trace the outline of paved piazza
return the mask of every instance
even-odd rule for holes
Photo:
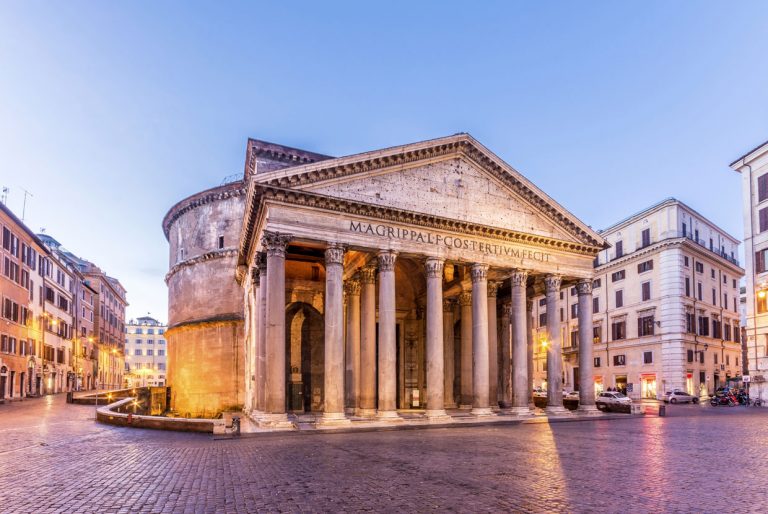
[[[62,396],[0,406],[0,512],[198,512],[429,511],[483,511],[764,512],[768,501],[768,461],[766,453],[768,410],[699,406],[670,406],[668,417],[491,427],[340,434],[272,435],[231,440],[213,440],[210,436],[111,427],[93,423],[93,407],[67,406]]]

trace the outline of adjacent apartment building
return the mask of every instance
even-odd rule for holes
[[[746,278],[745,290],[746,350],[750,381],[750,395],[768,401],[768,386],[765,381],[768,376],[768,203],[768,140],[731,163],[730,167],[741,174],[742,190],[742,206],[744,222],[744,243]]]
[[[166,386],[167,347],[164,335],[168,326],[151,317],[147,316],[131,320],[125,325],[125,361],[126,383],[127,387]]]
[[[624,391],[633,398],[661,398],[667,390],[681,389],[696,395],[706,395],[741,375],[739,282],[744,273],[737,260],[739,241],[681,201],[669,198],[599,232],[610,244],[610,248],[601,251],[594,262],[593,299],[593,340],[595,388],[597,393],[609,387]],[[559,312],[552,313],[560,319],[564,352],[563,381],[566,390],[578,390],[578,298],[575,287],[561,292]],[[534,385],[546,387],[546,323],[547,319],[546,304],[543,296],[534,299]]]
[[[125,367],[123,333],[124,329],[125,309],[127,305],[126,292],[118,280],[109,276],[96,265],[69,252],[54,238],[45,234],[38,234],[39,238],[44,242],[50,253],[57,256],[60,262],[66,263],[73,270],[74,282],[72,288],[74,332],[72,338],[74,346],[74,359],[77,363],[79,382],[98,389],[114,389],[124,387],[123,376]]]

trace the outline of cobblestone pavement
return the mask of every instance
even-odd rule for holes
[[[272,435],[234,440],[213,440],[209,435],[173,433],[99,425],[93,421],[94,407],[67,406],[62,396],[0,406],[0,512],[189,512],[446,511],[473,512],[501,511],[618,512],[765,512],[768,505],[768,409],[670,405],[667,416],[567,423],[344,434]]]

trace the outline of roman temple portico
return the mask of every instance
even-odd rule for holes
[[[402,410],[422,410],[429,421],[449,420],[446,409],[462,407],[478,418],[495,416],[498,411],[525,416],[530,414],[532,344],[531,298],[546,295],[549,333],[547,350],[548,412],[562,414],[562,338],[556,305],[562,288],[577,286],[579,293],[579,320],[587,320],[579,334],[581,382],[592,381],[591,288],[594,256],[606,245],[602,238],[469,135],[459,135],[335,159],[328,158],[276,168],[266,164],[258,147],[249,148],[246,165],[247,196],[238,253],[237,279],[242,287],[245,310],[245,405],[251,416],[265,426],[289,426],[289,414],[314,413],[318,425],[341,425],[359,417],[399,422]],[[581,398],[581,409],[594,410],[594,395]]]

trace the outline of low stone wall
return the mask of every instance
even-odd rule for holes
[[[125,398],[132,397],[134,393],[134,389],[122,389],[120,390],[108,390],[88,393],[77,396],[73,396],[71,403],[79,405],[105,405],[116,400]]]
[[[179,418],[173,418],[157,416],[139,415],[117,412],[116,410],[132,402],[135,398],[129,397],[97,409],[97,421],[107,424],[129,427],[192,432],[214,433],[223,432],[225,420],[221,419]]]

